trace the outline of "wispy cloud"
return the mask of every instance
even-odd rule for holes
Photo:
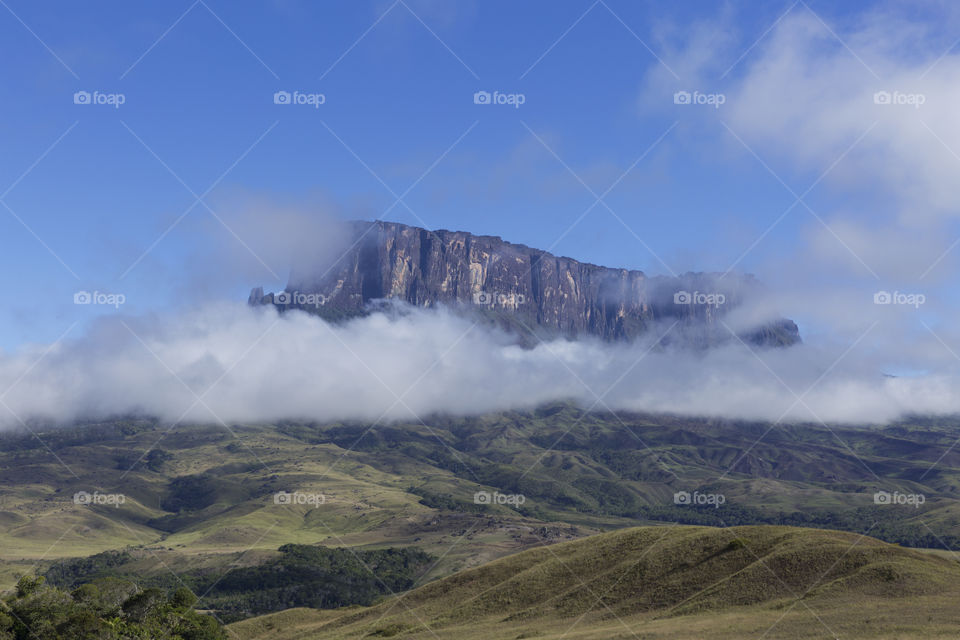
[[[189,313],[147,318],[104,318],[84,337],[59,343],[25,375],[21,374],[45,347],[33,346],[0,360],[0,384],[8,385],[21,378],[5,401],[18,416],[67,421],[75,418],[141,412],[169,420],[210,421],[255,421],[285,418],[375,420],[385,413],[388,419],[409,420],[439,412],[461,414],[529,407],[561,398],[590,404],[594,393],[606,393],[604,403],[614,409],[776,420],[787,411],[786,420],[885,421],[905,413],[940,413],[960,410],[960,378],[956,374],[897,379],[883,376],[883,356],[857,344],[828,349],[806,346],[755,352],[736,341],[707,352],[651,348],[647,340],[630,345],[560,340],[523,350],[508,335],[473,326],[471,321],[448,311],[401,308],[334,325],[297,311],[278,317],[272,306],[252,308],[242,304],[210,304]],[[800,405],[794,396],[810,388]]]

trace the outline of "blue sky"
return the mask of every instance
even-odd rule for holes
[[[232,207],[245,199],[354,218],[377,218],[412,186],[385,219],[493,235],[592,262],[659,273],[738,268],[778,285],[794,276],[794,259],[825,260],[828,280],[865,282],[866,290],[903,285],[896,267],[874,266],[857,243],[857,229],[909,229],[939,242],[926,256],[948,248],[956,226],[948,214],[917,232],[881,182],[857,181],[857,155],[837,153],[858,142],[856,131],[821,129],[830,149],[792,152],[791,121],[750,128],[757,115],[732,104],[764,78],[765,64],[810,28],[824,48],[800,60],[815,71],[822,54],[875,75],[863,90],[887,89],[885,70],[902,71],[895,63],[924,65],[946,51],[952,65],[954,11],[938,3],[918,3],[906,11],[867,2],[849,10],[824,2],[592,2],[286,1],[239,3],[214,0],[153,3],[4,0],[0,9],[0,52],[8,62],[0,71],[5,98],[0,102],[0,229],[6,303],[0,313],[0,347],[57,339],[75,320],[82,324],[111,308],[71,304],[76,290],[123,293],[128,313],[147,313],[203,297],[244,297],[250,286],[281,287],[289,265],[278,262],[207,278],[217,265],[196,266],[225,246],[242,253],[257,243],[231,227]],[[922,44],[892,54],[866,38],[901,19],[923,31]],[[675,91],[726,95],[721,106],[674,104]],[[324,95],[320,107],[273,103],[277,91]],[[474,104],[477,91],[522,94],[523,105]],[[73,103],[77,91],[122,95],[123,105]],[[867,134],[885,154],[898,151],[884,121]],[[783,215],[800,193],[816,182],[802,205]],[[884,213],[886,222],[863,218],[864,211]],[[830,259],[844,262],[844,271],[829,268]],[[588,208],[619,179],[600,204]],[[832,178],[816,181],[829,166]]]

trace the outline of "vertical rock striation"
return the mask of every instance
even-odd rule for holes
[[[647,277],[643,272],[597,266],[487,236],[442,230],[431,231],[398,223],[379,222],[350,222],[350,245],[330,266],[307,273],[294,272],[284,292],[265,295],[259,287],[250,292],[250,304],[274,303],[285,308],[300,307],[333,318],[362,314],[372,300],[398,299],[419,307],[445,306],[490,319],[504,327],[540,337],[560,335],[570,337],[592,335],[607,340],[633,339],[650,331],[658,321],[678,324],[672,338],[706,347],[731,338],[730,333],[718,320],[760,288],[751,276],[729,276],[721,281],[717,275],[689,273],[679,277]],[[741,337],[758,345],[788,345],[801,341],[795,323],[779,318],[741,332]]]

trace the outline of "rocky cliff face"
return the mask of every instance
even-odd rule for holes
[[[309,273],[294,273],[284,292],[264,295],[259,287],[251,293],[250,304],[272,303],[282,308],[300,308],[333,318],[362,314],[372,300],[398,299],[423,308],[443,305],[484,318],[529,337],[594,335],[607,340],[630,339],[650,332],[659,321],[678,322],[671,338],[706,346],[731,338],[730,333],[718,320],[740,304],[760,287],[754,278],[731,275],[721,281],[714,274],[686,274],[680,277],[647,277],[643,272],[601,267],[503,241],[499,237],[477,236],[465,232],[431,231],[402,224],[379,222],[349,222],[349,244],[338,261]],[[747,330],[740,337],[761,345],[790,345],[800,340],[796,324],[782,318]]]

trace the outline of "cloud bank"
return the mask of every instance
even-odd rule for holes
[[[651,339],[630,344],[555,340],[530,349],[518,348],[510,336],[485,328],[451,312],[402,307],[335,325],[300,312],[277,313],[273,308],[230,304],[208,304],[189,313],[157,317],[105,317],[85,336],[49,346],[32,346],[0,360],[0,385],[7,389],[0,412],[7,428],[38,418],[63,424],[77,418],[136,413],[157,416],[168,422],[258,422],[289,418],[310,420],[419,421],[435,413],[472,414],[497,410],[529,408],[552,400],[569,399],[596,409],[711,415],[764,420],[850,422],[887,421],[905,413],[942,413],[960,411],[960,377],[889,378],[881,374],[878,359],[863,353],[830,352],[803,345],[760,352],[735,343],[706,352],[659,349],[652,344],[666,326],[651,332]]]

